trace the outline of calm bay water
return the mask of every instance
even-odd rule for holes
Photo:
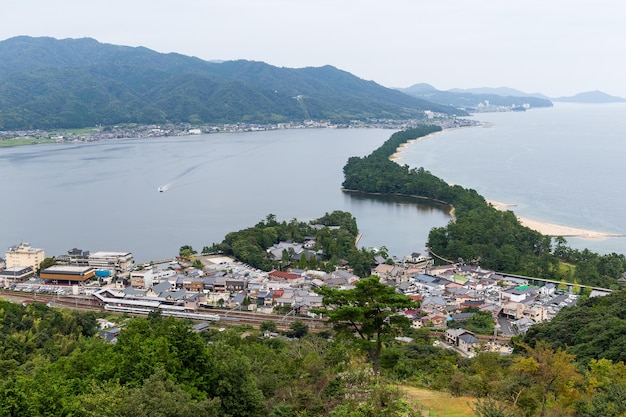
[[[168,258],[177,254],[180,246],[189,244],[200,251],[203,246],[222,241],[226,233],[254,225],[271,213],[281,220],[309,220],[335,210],[349,211],[354,215],[363,234],[359,246],[387,246],[391,254],[399,256],[423,250],[430,227],[445,225],[450,219],[445,211],[425,205],[416,205],[401,199],[367,198],[343,193],[340,188],[343,180],[342,168],[349,157],[366,155],[383,143],[393,132],[388,130],[366,129],[293,130],[148,139],[130,139],[90,143],[37,145],[0,149],[0,176],[3,180],[0,208],[0,256],[8,246],[23,242],[43,248],[48,256],[59,255],[74,247],[95,251],[132,251],[137,262]],[[156,191],[161,185],[169,188],[163,193]]]
[[[557,103],[554,108],[533,110],[525,112],[491,113],[478,114],[473,118],[490,123],[489,127],[477,127],[446,131],[410,145],[406,148],[398,162],[414,167],[422,166],[446,181],[475,189],[486,198],[516,205],[510,209],[522,217],[574,227],[618,234],[626,234],[626,162],[626,104],[587,105]],[[626,237],[616,237],[602,240],[568,239],[570,246],[589,249],[602,253],[626,253]]]
[[[149,139],[131,139],[79,144],[51,144],[0,149],[0,176],[3,180],[0,204],[0,249],[25,241],[45,249],[47,256],[59,255],[76,246],[85,250],[132,251],[138,262],[174,257],[181,245],[190,244],[197,249],[221,241],[226,233],[254,225],[271,213],[281,220],[309,220],[334,210],[347,210],[355,216],[363,235],[360,246],[385,246],[397,257],[423,250],[430,228],[447,224],[449,215],[437,207],[416,204],[402,199],[364,197],[341,192],[342,168],[349,157],[366,155],[379,146],[394,132],[374,129],[316,130],[294,130]],[[484,113],[474,118],[489,122],[489,126],[446,131],[406,147],[399,161],[415,167],[423,166],[446,181],[473,188],[489,199],[515,204],[512,209],[520,216],[575,227],[620,234],[626,233],[626,194],[622,183],[626,175],[626,104],[598,105],[558,104],[553,108],[510,113]],[[626,238],[619,237],[597,241],[569,238],[571,246],[602,252],[626,253]],[[168,186],[167,192],[158,193],[158,186]]]

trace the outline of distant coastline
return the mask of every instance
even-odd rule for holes
[[[332,123],[328,121],[318,121],[310,120],[301,122],[297,121],[270,124],[248,123],[236,123],[208,125],[171,124],[161,125],[149,124],[145,125],[135,124],[74,129],[43,129],[0,131],[0,147],[7,147],[48,143],[69,143],[92,142],[104,140],[137,139],[202,135],[221,133],[259,132],[292,129],[353,129],[362,128],[400,130],[404,129],[408,126],[415,126],[425,123],[420,119],[403,119],[401,120],[386,120],[352,121],[348,123]],[[439,125],[446,129],[464,127],[468,125],[469,121],[460,121],[455,118],[444,116],[436,120],[432,120],[432,124]]]

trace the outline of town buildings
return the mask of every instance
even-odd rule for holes
[[[172,262],[135,268],[132,254],[128,252],[96,252],[92,254],[75,248],[58,259],[64,263],[42,270],[41,277],[46,285],[75,285],[80,293],[93,295],[102,306],[109,309],[146,314],[155,309],[202,318],[202,314],[211,314],[207,309],[217,307],[264,313],[315,315],[314,310],[322,306],[322,297],[316,293],[317,288],[325,286],[341,289],[352,289],[359,278],[348,270],[339,268],[329,273],[317,270],[289,269],[285,271],[261,271],[224,256],[198,256],[203,268],[196,268]],[[429,258],[419,254],[413,255],[389,264],[383,259],[370,271],[383,282],[417,301],[420,307],[404,311],[415,329],[423,327],[448,331],[459,328],[477,312],[487,313],[492,318],[496,334],[512,336],[524,332],[532,325],[550,320],[563,307],[576,303],[577,296],[548,284],[542,287],[533,286],[525,279],[503,275],[479,267],[460,264],[434,267]],[[306,253],[312,246],[283,243],[275,246],[267,255],[281,260],[286,254],[293,260]],[[14,267],[0,273],[5,285],[18,282],[33,273],[32,267]],[[457,335],[448,334],[450,341],[454,335],[454,346],[468,354],[476,345],[473,334]],[[111,278],[96,281],[97,271],[109,270]],[[23,244],[23,252],[36,253],[40,250],[28,251],[31,247]],[[95,285],[85,285],[91,280]]]
[[[78,248],[74,248],[68,251],[67,255],[60,255],[55,258],[57,263],[75,266],[88,266],[96,269],[109,271],[110,275],[128,275],[135,266],[134,258],[131,252],[116,252],[100,251],[93,253]]]
[[[40,272],[40,277],[46,284],[61,285],[79,285],[84,283],[95,277],[96,271],[93,267],[85,266],[53,265],[45,269]]]
[[[112,252],[100,251],[89,255],[88,258],[88,265],[93,268],[110,270],[114,274],[128,274],[134,265],[134,258],[131,252]]]
[[[15,283],[22,282],[30,277],[34,276],[35,272],[30,266],[25,267],[19,266],[8,268],[0,270],[0,284],[4,287],[9,287]]]

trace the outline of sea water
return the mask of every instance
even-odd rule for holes
[[[626,162],[626,103],[612,104],[574,104],[556,103],[553,108],[533,109],[523,112],[481,113],[472,118],[484,122],[484,126],[446,131],[414,143],[405,148],[398,161],[413,167],[422,166],[448,182],[475,189],[487,199],[514,204],[510,209],[522,217],[573,227],[616,234],[626,234]],[[626,237],[614,237],[601,240],[566,238],[570,245],[579,248],[587,248],[602,253],[626,253]]]

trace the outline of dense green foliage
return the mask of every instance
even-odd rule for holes
[[[184,245],[180,247],[179,252],[179,257],[180,257],[187,260],[192,260],[197,252],[189,245]]]
[[[301,339],[263,339],[257,331],[233,328],[223,331],[211,330],[200,333],[190,332],[190,322],[155,315],[147,319],[127,319],[114,345],[94,336],[95,320],[93,313],[73,313],[51,309],[42,304],[32,304],[26,307],[0,300],[0,336],[1,340],[0,365],[4,375],[0,379],[0,416],[219,416],[356,416],[407,416],[410,410],[399,394],[377,386],[363,368],[349,366],[349,349],[341,343],[306,334],[306,326],[294,325],[292,329]]]
[[[581,250],[571,248],[567,246],[565,239],[560,237],[555,239],[553,252],[561,261],[576,265],[576,271],[573,277],[574,279],[578,279],[580,283],[586,283],[592,285],[604,287],[617,288],[615,278],[619,278],[626,270],[626,256],[623,254],[611,253],[602,255],[592,252],[587,249]],[[564,278],[572,278],[567,276]]]
[[[622,255],[612,254],[602,255],[586,250],[582,251],[568,248],[562,251],[558,251],[558,246],[553,246],[551,238],[521,225],[512,211],[499,211],[486,204],[469,209],[454,202],[455,207],[462,207],[456,210],[456,221],[449,223],[446,227],[434,228],[429,233],[428,245],[436,253],[449,259],[461,258],[467,262],[477,263],[484,267],[498,271],[565,281],[607,288],[617,288],[619,278],[626,268],[626,258]],[[575,269],[560,269],[561,261],[575,265]],[[569,255],[562,256],[563,252]]]
[[[473,406],[476,416],[582,416],[622,416],[626,411],[626,365],[597,357],[603,354],[600,349],[577,361],[573,353],[576,344],[566,348],[552,347],[535,337],[532,344],[520,344],[520,352],[509,356],[483,352],[472,358],[463,358],[453,350],[433,346],[429,329],[407,329],[403,325],[384,335],[383,349],[378,359],[380,374],[376,377],[369,371],[372,359],[365,347],[367,337],[358,345],[334,333],[334,340],[328,338],[330,331],[313,335],[296,321],[289,332],[298,332],[300,339],[264,339],[261,332],[246,326],[192,333],[190,322],[154,315],[149,318],[122,318],[122,329],[114,345],[95,335],[95,314],[52,309],[38,302],[26,306],[0,301],[0,370],[0,416],[260,416],[348,416],[352,417],[417,416],[420,412],[402,393],[389,387],[390,382],[448,391],[454,395],[476,396],[481,399]],[[373,279],[364,279],[360,294],[332,292],[327,299],[344,310],[337,315],[336,325],[354,318],[366,326],[359,329],[375,338],[378,326],[387,326],[391,315],[383,306],[393,306],[397,300]],[[581,310],[607,310],[622,317],[624,292],[612,296],[583,302]],[[616,323],[607,314],[603,318],[592,314],[588,325],[575,321],[567,330],[561,326],[572,317],[564,317],[552,336],[602,321]],[[410,337],[412,341],[396,341],[393,334]],[[613,332],[613,339],[618,340],[624,336]],[[342,297],[351,302],[342,305]]]
[[[517,355],[509,356],[483,352],[471,359],[460,358],[453,352],[432,347],[417,336],[414,342],[407,344],[396,344],[389,347],[380,362],[386,376],[430,388],[447,390],[454,395],[470,395],[478,397],[479,401],[472,407],[477,417],[588,416],[619,416],[626,412],[626,367],[623,362],[615,363],[605,359],[591,361],[585,366],[575,361],[575,356],[561,349],[553,349],[541,341],[533,347],[526,345]]]
[[[622,291],[616,291],[604,297],[583,298],[574,306],[563,310],[550,322],[539,324],[531,327],[525,336],[524,341],[530,345],[534,345],[540,340],[549,342],[554,348],[562,348],[574,354],[580,362],[587,363],[594,359],[608,359],[614,362],[626,362],[626,294]]]
[[[288,222],[284,221],[278,222],[273,214],[268,215],[265,221],[258,222],[255,226],[227,234],[221,243],[215,244],[208,248],[208,252],[218,252],[233,256],[240,261],[262,270],[269,271],[273,269],[284,270],[288,268],[317,269],[328,271],[333,271],[343,261],[348,263],[355,274],[362,277],[369,276],[374,263],[374,256],[379,253],[372,250],[358,249],[355,243],[358,230],[356,220],[349,212],[335,211],[307,223],[293,219]],[[301,257],[300,261],[296,262],[291,259],[288,252],[284,253],[281,260],[273,260],[268,256],[267,249],[280,241],[302,243],[305,237],[314,237],[316,244],[312,251],[321,251],[321,257]]]
[[[494,333],[494,320],[492,315],[490,312],[480,311],[476,311],[469,319],[462,321],[458,321],[452,320],[447,323],[447,328],[462,328],[477,334],[490,335]]]
[[[411,298],[396,291],[395,287],[389,286],[380,282],[379,277],[372,276],[355,282],[355,288],[346,290],[327,287],[317,288],[317,293],[323,296],[324,309],[318,310],[328,317],[338,335],[349,339],[357,345],[368,357],[372,361],[374,374],[378,374],[379,368],[379,361],[384,344],[390,342],[394,337],[399,336],[410,326],[409,318],[396,313],[415,306]]]
[[[38,271],[44,270],[49,267],[56,265],[56,259],[53,257],[47,257],[41,262],[38,269],[40,270]]]
[[[486,205],[485,199],[472,190],[468,190],[456,185],[452,186],[423,168],[411,169],[406,165],[399,165],[389,159],[397,150],[399,146],[411,140],[441,131],[439,126],[426,125],[416,128],[394,133],[384,144],[369,155],[364,157],[351,157],[343,168],[344,176],[343,188],[349,191],[355,191],[371,193],[396,194],[421,198],[447,205],[455,205],[456,211],[470,210],[474,208]]]
[[[372,118],[399,119],[422,118],[426,109],[443,113],[465,113],[450,107],[428,102],[356,77],[333,67],[291,69],[274,67],[265,63],[248,61],[210,62],[177,54],[163,54],[144,48],[133,48],[99,43],[92,39],[64,39],[17,37],[0,42],[0,130],[40,129],[115,125],[125,123],[151,124],[176,123],[209,124],[246,122],[251,123],[273,123],[313,119],[318,120],[345,121]]]
[[[80,314],[76,312],[53,310],[40,303],[32,303],[25,306],[6,302],[0,302],[0,367],[4,375],[10,375],[26,363],[36,358],[43,361],[53,361],[73,351],[78,341],[83,337],[89,337],[94,335],[96,331],[96,322],[94,314]]]
[[[472,409],[477,417],[516,417],[516,414],[510,410],[510,408],[503,404],[496,401],[491,398],[484,399],[478,399],[472,408]]]
[[[617,280],[626,269],[626,257],[617,254],[599,255],[586,250],[581,251],[568,248],[564,239],[557,239],[554,246],[551,238],[521,225],[512,211],[498,211],[490,205],[474,190],[461,187],[457,185],[451,186],[422,168],[414,169],[394,163],[389,158],[402,143],[438,131],[438,127],[427,126],[396,133],[378,149],[368,156],[350,158],[344,168],[345,179],[343,185],[345,189],[371,193],[379,193],[422,197],[453,206],[455,219],[446,226],[432,229],[429,234],[428,247],[437,255],[456,262],[459,258],[468,263],[478,264],[482,267],[502,272],[547,278],[610,288],[617,288]],[[575,265],[574,269],[560,269],[561,261]]]

